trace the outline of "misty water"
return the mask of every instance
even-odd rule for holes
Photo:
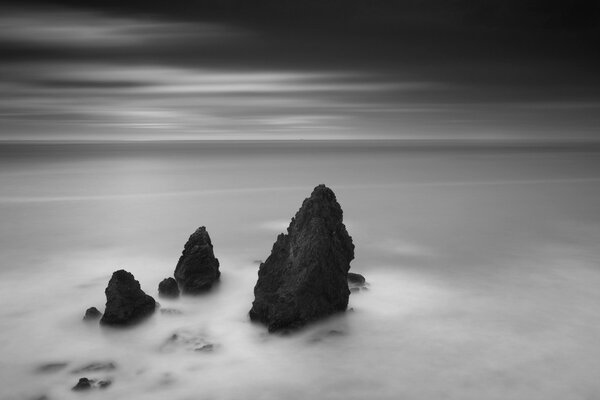
[[[205,399],[545,399],[594,399],[600,397],[600,244],[600,151],[562,151],[558,149],[406,148],[390,145],[228,144],[216,144],[4,146],[0,152],[0,398],[5,399]],[[369,289],[351,293],[348,312],[287,336],[273,335],[248,320],[259,263],[268,256],[277,235],[284,230],[305,197],[321,182],[333,188],[344,211],[344,220],[357,248],[350,270],[366,275]],[[207,295],[170,300],[158,299],[157,284],[172,273],[188,236],[202,224],[207,227],[221,265],[221,284]],[[159,312],[133,329],[111,329],[81,322],[86,307],[104,308],[104,290],[112,272],[121,267],[133,273],[145,291],[174,313]],[[70,391],[80,377],[113,380],[112,386],[85,394]],[[71,372],[92,362],[114,362],[116,369],[86,373]],[[213,343],[213,352],[194,351],[195,343]],[[191,343],[164,344],[176,332]],[[39,366],[62,362],[65,367],[39,372]]]

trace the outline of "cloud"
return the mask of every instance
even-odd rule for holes
[[[3,8],[0,17],[0,40],[4,42],[31,45],[88,49],[107,47],[155,46],[157,41],[180,40],[190,36],[196,41],[212,42],[216,40],[224,41],[239,39],[242,35],[247,36],[250,32],[239,29],[235,30],[226,25],[206,22],[199,23],[165,22],[152,19],[136,19],[109,15],[97,12],[57,8],[48,9],[36,8],[26,10],[11,8]]]

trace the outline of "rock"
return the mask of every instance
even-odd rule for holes
[[[220,278],[219,263],[213,252],[213,246],[209,235],[204,226],[197,229],[190,237],[185,245],[181,256],[177,264],[174,274],[176,280],[184,294],[196,294],[207,291]]]
[[[92,388],[92,384],[94,381],[84,377],[79,379],[78,383],[71,389],[74,391],[79,391],[88,390]]]
[[[119,270],[114,272],[105,291],[107,299],[105,312],[100,321],[101,324],[108,325],[128,325],[136,322],[152,314],[155,310],[156,304],[154,299],[150,296],[144,293],[139,284],[132,274],[124,270]]]
[[[349,288],[352,293],[358,292],[362,290],[368,290],[367,286],[368,284],[365,279],[363,275],[357,273],[353,273],[349,272],[348,275],[348,284]]]
[[[161,345],[160,350],[164,352],[173,352],[178,350],[182,350],[198,352],[211,352],[215,350],[216,345],[210,342],[202,332],[198,332],[186,330],[179,330],[174,333]]]
[[[311,321],[346,310],[350,292],[348,287],[347,276],[351,261],[354,257],[354,245],[343,223],[343,212],[332,190],[323,185],[318,185],[309,198],[305,199],[300,209],[292,219],[286,234],[280,234],[272,249],[270,256],[259,267],[258,280],[254,289],[255,298],[249,315],[252,320],[261,322],[267,325],[270,332],[302,326]]]
[[[113,370],[117,368],[116,364],[113,362],[93,362],[75,369],[71,371],[73,374],[77,374],[86,372],[109,371]]]
[[[95,307],[91,307],[87,309],[83,318],[84,321],[89,321],[87,322],[95,321],[101,318],[102,317],[102,313]]]
[[[176,298],[180,295],[180,291],[177,282],[174,278],[170,277],[166,278],[160,282],[158,288],[158,292],[160,297],[172,298]]]
[[[349,271],[347,281],[348,279],[348,283],[356,285],[363,285],[367,282],[366,281],[363,275],[356,273],[352,273],[350,272]]]
[[[89,379],[84,377],[79,379],[78,383],[71,389],[74,391],[86,391],[95,388],[100,389],[104,389],[111,385],[112,381],[109,379],[99,380]]]

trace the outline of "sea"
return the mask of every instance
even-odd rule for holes
[[[426,143],[343,141],[237,142],[4,143],[0,145],[0,396],[4,400],[106,399],[193,400],[399,399],[408,400],[592,400],[600,398],[600,147],[591,145],[565,145],[462,143]],[[327,184],[335,193],[356,248],[350,271],[365,275],[367,287],[351,293],[348,311],[287,334],[273,334],[248,319],[260,262],[268,257],[277,235],[284,231],[304,200],[318,184]],[[200,226],[208,228],[222,272],[220,283],[207,294],[170,300],[157,297],[158,282],[172,275],[187,238]],[[152,317],[133,327],[119,330],[81,321],[86,309],[93,306],[103,312],[106,300],[104,292],[113,270],[131,271],[146,293],[156,298],[161,307]],[[108,387],[83,393],[71,390],[81,377],[112,382]]]

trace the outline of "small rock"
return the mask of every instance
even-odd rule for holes
[[[102,313],[95,307],[91,307],[87,309],[83,318],[84,321],[94,321],[98,320],[102,317]]]
[[[210,352],[214,350],[216,346],[207,340],[205,336],[200,332],[196,332],[185,330],[181,330],[174,333],[161,345],[160,349],[161,351],[170,352],[181,349],[183,350],[199,352]]]
[[[171,298],[176,298],[180,296],[180,291],[177,282],[174,278],[170,277],[166,278],[160,282],[158,288],[158,292],[160,297]]]
[[[219,265],[219,261],[214,255],[212,242],[206,229],[203,225],[195,231],[190,237],[185,245],[181,256],[177,264],[174,274],[176,280],[184,294],[196,294],[204,292],[210,289],[218,280],[220,276]]]
[[[81,391],[88,390],[92,388],[92,383],[94,383],[94,381],[84,377],[79,379],[78,383],[71,389],[74,391]]]
[[[99,380],[89,379],[84,377],[79,379],[78,383],[71,389],[74,391],[86,391],[92,389],[105,389],[113,383],[110,379]]]
[[[119,270],[114,272],[105,291],[107,300],[105,313],[100,321],[101,324],[108,325],[129,325],[138,321],[154,313],[156,306],[155,300],[144,292],[141,288],[139,283],[132,274],[124,270]]]
[[[361,290],[368,290],[367,286],[368,284],[365,279],[363,275],[355,273],[350,273],[349,271],[348,276],[348,285],[351,292],[356,293],[354,292],[358,292]]]
[[[364,285],[366,281],[363,275],[356,273],[348,272],[348,276],[347,279],[349,283],[359,285]]]

